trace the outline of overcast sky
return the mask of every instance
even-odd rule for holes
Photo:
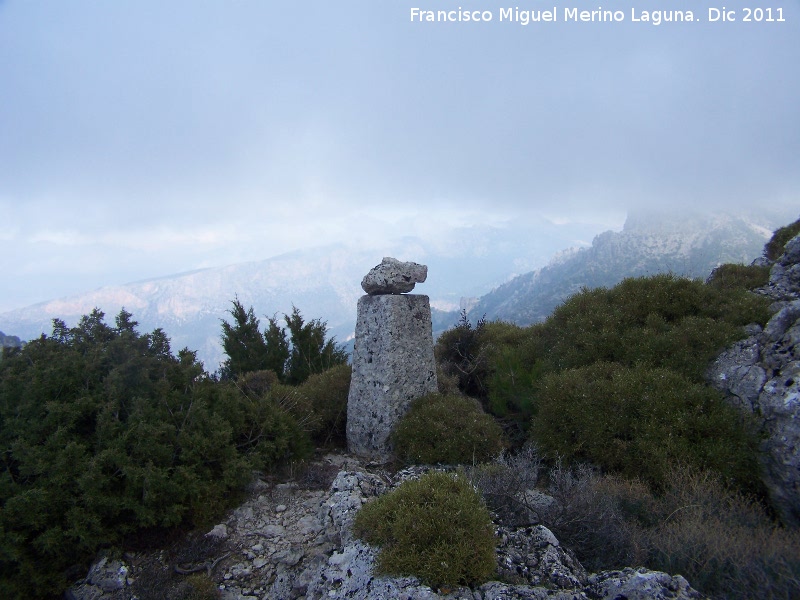
[[[595,9],[600,4],[582,0],[519,3],[522,9],[557,7],[559,22],[524,25],[499,21],[501,4],[493,1],[321,0],[157,0],[0,0],[0,311],[103,285],[244,260],[256,260],[298,248],[337,241],[366,244],[390,235],[433,234],[456,225],[541,219],[612,221],[630,207],[670,205],[717,208],[800,202],[800,3],[796,0],[746,3],[771,7],[785,22],[744,22],[743,0],[725,2],[738,21],[709,23],[706,0],[613,0],[601,6],[623,11],[625,22],[563,22],[563,8]],[[491,23],[411,23],[409,9],[458,9],[492,11]],[[698,22],[652,24],[632,21],[631,9],[692,9]]]

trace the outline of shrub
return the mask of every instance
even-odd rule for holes
[[[530,493],[536,486],[541,466],[541,459],[535,446],[528,444],[514,455],[504,451],[491,462],[475,466],[468,471],[471,482],[481,494],[489,507],[497,513],[503,524],[510,526],[522,526],[538,522],[540,507]]]
[[[765,247],[765,256],[770,260],[777,260],[783,254],[786,243],[800,232],[800,218],[791,224],[781,228],[775,231],[772,237]]]
[[[586,290],[573,296],[557,309],[538,331],[540,351],[553,371],[588,365],[599,361],[616,362],[630,366],[643,362],[655,367],[667,365],[665,361],[670,360],[679,365],[702,364],[700,368],[691,368],[683,374],[699,382],[706,363],[725,346],[744,335],[740,327],[755,322],[764,325],[770,316],[767,300],[742,290],[726,290],[670,275],[659,275],[651,277],[630,278],[611,289]]]
[[[608,471],[641,478],[658,488],[664,484],[673,463],[685,463],[718,472],[724,479],[751,491],[761,491],[757,460],[758,440],[746,417],[725,403],[718,392],[704,385],[696,384],[671,370],[641,367],[629,368],[611,363],[599,363],[545,376],[538,400],[538,411],[532,422],[531,439],[544,450],[570,461],[587,461]]]
[[[548,492],[557,500],[540,512],[543,523],[554,532],[561,543],[573,549],[581,562],[590,570],[615,569],[623,565],[643,564],[650,568],[683,575],[700,591],[714,598],[735,600],[755,597],[773,599],[797,598],[800,590],[800,531],[778,528],[759,504],[726,488],[713,474],[678,465],[667,475],[664,490],[656,495],[639,480],[603,475],[585,466],[567,469],[559,465],[550,472]]]
[[[650,568],[681,573],[699,590],[716,598],[734,600],[752,598],[757,589],[758,598],[773,599],[787,599],[800,597],[800,531],[783,529],[775,525],[758,504],[729,490],[714,476],[683,467],[677,469],[669,475],[666,493],[657,500],[655,513],[659,516],[658,524],[644,532],[650,555]]]
[[[459,390],[468,395],[479,396],[485,394],[485,378],[487,363],[486,350],[482,341],[482,334],[486,324],[485,319],[481,318],[473,328],[464,309],[456,326],[445,332],[438,338],[435,348],[436,358],[446,376],[457,378]]]
[[[710,275],[706,282],[710,286],[728,291],[739,290],[751,290],[766,285],[769,280],[769,274],[770,268],[767,266],[732,264],[723,264],[715,269]]]
[[[121,311],[114,328],[104,324],[102,312],[95,310],[72,329],[55,320],[52,338],[43,336],[0,364],[0,444],[5,449],[0,484],[0,585],[11,597],[48,597],[65,586],[67,570],[84,568],[100,547],[118,545],[124,536],[149,528],[204,524],[217,516],[252,476],[252,469],[268,470],[308,454],[311,444],[294,419],[269,395],[254,395],[255,378],[246,381],[243,387],[211,380],[191,352],[183,349],[175,357],[162,330],[139,336],[128,312]]]
[[[391,437],[396,456],[402,461],[414,464],[469,464],[486,461],[497,455],[505,446],[502,430],[494,420],[483,412],[478,402],[467,397],[451,395],[430,394],[414,401],[405,416],[397,423]]]
[[[303,383],[299,387],[297,391],[310,401],[315,420],[312,436],[315,441],[326,446],[332,444],[342,447],[346,446],[346,429],[347,405],[351,376],[351,367],[347,364],[342,364],[331,368],[321,373],[312,375]]]
[[[548,492],[555,501],[540,506],[539,515],[542,523],[554,533],[561,543],[573,550],[583,565],[591,571],[620,568],[625,565],[641,565],[647,556],[641,541],[641,534],[637,517],[649,513],[653,500],[647,486],[635,480],[627,480],[617,477],[600,476],[596,471],[585,465],[567,468],[558,460],[556,465],[549,473]]]
[[[496,568],[495,557],[495,540],[490,515],[476,492],[463,477],[437,472],[425,474],[420,479],[406,482],[394,490],[365,505],[355,516],[354,532],[367,542],[381,546],[377,567],[379,572],[391,575],[409,575],[418,577],[423,583],[435,587],[480,584],[489,579]]]

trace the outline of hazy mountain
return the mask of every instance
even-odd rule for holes
[[[680,216],[667,213],[642,212],[630,214],[621,232],[606,231],[595,237],[590,247],[562,251],[545,267],[517,277],[481,297],[469,311],[473,320],[485,314],[488,320],[501,319],[524,325],[543,320],[564,300],[584,287],[613,286],[626,277],[671,272],[682,276],[706,278],[717,265],[725,263],[749,263],[762,253],[764,244],[775,229],[794,219],[796,215],[764,214],[739,216],[698,214]]]
[[[3,348],[8,347],[12,348],[17,347],[21,347],[22,343],[18,336],[9,336],[0,331],[0,349]]]
[[[435,334],[453,326],[458,318],[459,306],[468,306],[473,319],[483,315],[525,324],[544,319],[554,307],[583,286],[611,286],[627,276],[667,272],[705,278],[716,265],[725,262],[749,262],[761,253],[764,243],[774,229],[796,219],[796,215],[741,217],[697,215],[679,217],[666,214],[639,213],[630,215],[621,231],[604,231],[597,223],[520,223],[503,227],[484,226],[451,230],[432,240],[409,238],[393,241],[378,250],[355,250],[343,244],[295,252],[263,260],[189,272],[172,276],[109,287],[0,314],[0,328],[26,340],[51,331],[52,318],[61,318],[70,326],[96,306],[106,313],[109,324],[122,307],[133,313],[143,333],[161,326],[171,338],[174,351],[186,346],[196,351],[208,370],[214,371],[224,357],[219,341],[220,323],[236,294],[246,307],[252,305],[259,317],[284,314],[296,305],[305,317],[326,320],[331,333],[343,344],[352,338],[362,276],[385,255],[428,264],[429,278],[414,291],[431,296]]]
[[[27,340],[51,331],[53,318],[59,318],[71,325],[95,307],[103,309],[110,324],[122,306],[132,313],[143,333],[161,326],[172,339],[173,351],[185,346],[197,351],[209,370],[215,370],[223,356],[219,341],[220,323],[236,294],[246,307],[252,305],[260,318],[291,312],[292,305],[297,306],[305,317],[324,319],[339,342],[346,342],[354,330],[357,300],[363,293],[360,287],[361,278],[386,255],[427,264],[429,268],[428,280],[414,291],[431,296],[432,306],[447,310],[455,310],[462,296],[477,296],[521,273],[542,265],[559,249],[575,245],[587,245],[593,236],[605,227],[594,223],[558,223],[542,220],[536,223],[520,223],[503,227],[490,226],[455,229],[431,240],[407,238],[390,242],[378,250],[354,250],[344,245],[315,248],[258,261],[196,271],[123,285],[106,287],[83,294],[55,300],[0,314],[0,327]],[[445,312],[440,330],[453,325],[455,319]]]

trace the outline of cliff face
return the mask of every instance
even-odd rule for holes
[[[774,315],[763,329],[753,326],[750,337],[735,344],[720,355],[709,371],[708,377],[712,384],[726,394],[730,403],[758,417],[765,436],[763,444],[763,478],[774,504],[785,524],[800,527],[800,234],[787,243],[784,254],[771,265],[769,284],[758,291],[774,300]]]

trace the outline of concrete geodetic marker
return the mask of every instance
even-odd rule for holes
[[[390,434],[397,421],[404,415],[415,398],[437,391],[437,383],[433,344],[429,296],[374,291],[359,299],[352,366],[352,376],[348,399],[347,430],[348,450],[354,454],[380,462],[387,462],[391,457]],[[427,268],[415,263],[401,263],[392,259],[385,259],[376,269],[387,264],[398,273],[402,284],[406,286],[425,279]],[[413,265],[411,274],[397,265]],[[394,282],[390,282],[382,289],[398,289]],[[361,283],[366,291],[368,286]]]

